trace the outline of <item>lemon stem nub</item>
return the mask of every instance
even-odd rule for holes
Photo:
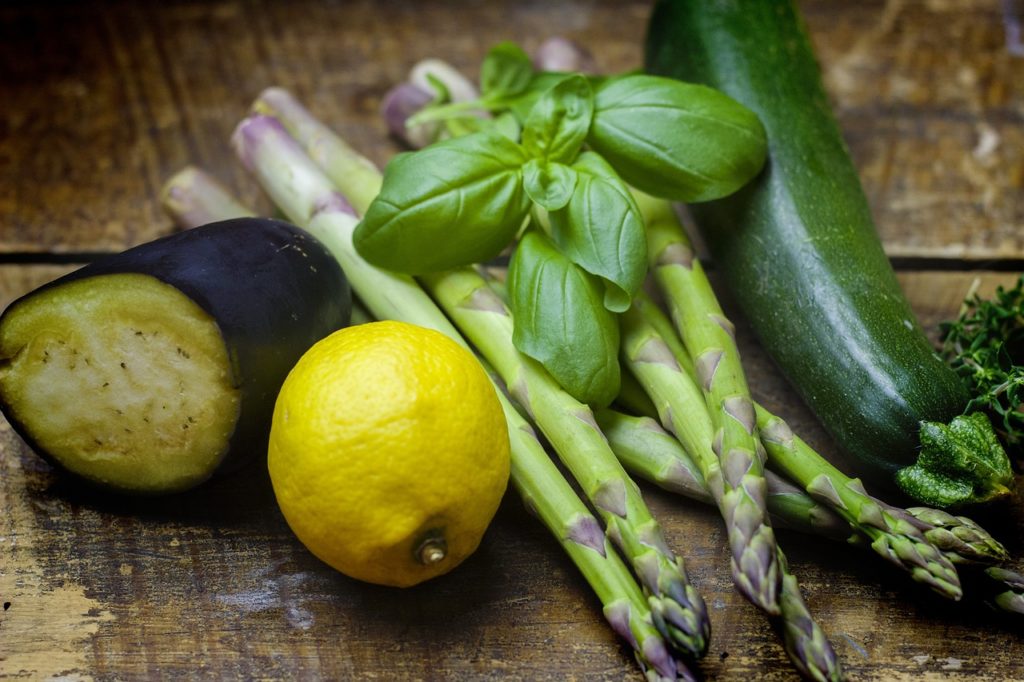
[[[419,546],[416,553],[417,558],[420,563],[428,566],[436,564],[444,560],[447,554],[447,547],[444,538],[435,536],[425,539]]]

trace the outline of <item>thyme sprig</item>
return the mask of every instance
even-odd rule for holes
[[[1019,459],[1024,455],[1024,274],[1013,288],[998,287],[993,299],[982,299],[977,293],[978,280],[973,284],[965,299],[957,320],[942,324],[943,347],[941,354],[966,383],[973,397],[966,411],[981,410],[987,413],[1008,450]]]

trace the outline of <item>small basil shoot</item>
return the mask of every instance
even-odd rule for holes
[[[523,188],[521,167],[528,160],[521,146],[492,130],[485,131],[437,143],[420,151],[398,155],[386,167],[381,191],[371,204],[353,236],[354,245],[361,256],[378,267],[413,274],[438,271],[493,258],[513,239],[528,215],[530,202]]]
[[[563,208],[568,204],[576,187],[577,175],[573,169],[561,163],[553,162],[548,163],[535,158],[529,161],[523,168],[524,188],[533,202],[548,211],[555,211]]]
[[[596,88],[594,119],[587,140],[591,147],[605,158],[627,183],[649,194],[678,201],[699,202],[719,198],[736,191],[758,173],[765,161],[767,149],[765,130],[756,115],[723,93],[707,87],[649,75],[630,75],[607,80]]]
[[[480,83],[482,99],[493,101],[507,99],[519,94],[526,90],[534,76],[534,71],[531,59],[522,48],[513,42],[502,42],[492,48],[486,56],[481,66]]]
[[[590,127],[594,109],[594,96],[589,81],[577,73],[558,82],[544,93],[537,101],[527,118],[523,128],[522,143],[528,154],[544,161],[556,161],[562,163],[571,163],[577,155]]]
[[[618,355],[619,329],[616,317],[602,305],[603,292],[600,281],[570,261],[541,233],[531,229],[521,240],[510,263],[508,281],[510,304],[515,320],[513,340],[520,352],[540,362],[560,385],[578,400],[593,405],[607,406],[618,393],[620,382]]]
[[[576,189],[565,208],[551,211],[548,216],[554,241],[568,258],[587,271],[604,279],[609,283],[603,305],[614,313],[627,310],[633,295],[638,291],[646,274],[647,258],[645,227],[641,213],[628,187],[605,160],[593,152],[584,152],[572,167],[577,176]]]

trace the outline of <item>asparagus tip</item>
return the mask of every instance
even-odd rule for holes
[[[299,150],[298,145],[290,136],[279,121],[272,116],[258,113],[254,113],[243,119],[236,127],[231,137],[231,143],[240,161],[249,172],[254,172],[257,167],[255,155],[268,135],[278,135],[283,143],[289,144]]]

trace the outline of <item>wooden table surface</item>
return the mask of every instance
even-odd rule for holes
[[[453,574],[404,592],[361,584],[327,569],[294,540],[276,507],[264,473],[258,469],[173,498],[130,501],[82,490],[50,471],[3,423],[0,434],[0,678],[129,679],[641,679],[631,657],[602,620],[598,603],[555,542],[510,493],[478,552]],[[473,75],[488,46],[509,38],[532,48],[548,35],[564,34],[590,47],[603,71],[638,67],[649,4],[635,1],[283,2],[217,0],[167,3],[5,3],[0,6],[0,305],[88,259],[173,231],[157,202],[161,182],[188,162],[216,173],[246,201],[267,206],[232,157],[226,139],[256,93],[273,83],[290,89],[374,160],[382,163],[396,150],[377,114],[381,96],[418,59],[437,55]],[[802,3],[831,94],[887,248],[900,270],[900,281],[929,331],[954,314],[972,279],[981,278],[983,294],[1014,280],[1024,260],[1024,59],[1008,52],[998,0],[808,1]],[[1024,636],[1020,624],[973,605],[942,603],[859,550],[782,532],[781,537],[811,605],[854,680],[1024,680]],[[764,619],[732,590],[722,529],[715,512],[644,485],[645,495],[711,608],[715,640],[702,669],[712,680],[791,679],[796,676]],[[790,419],[800,433],[827,454],[835,450],[740,324],[742,350],[756,397]],[[1019,556],[1024,556],[1024,502],[977,515]]]

